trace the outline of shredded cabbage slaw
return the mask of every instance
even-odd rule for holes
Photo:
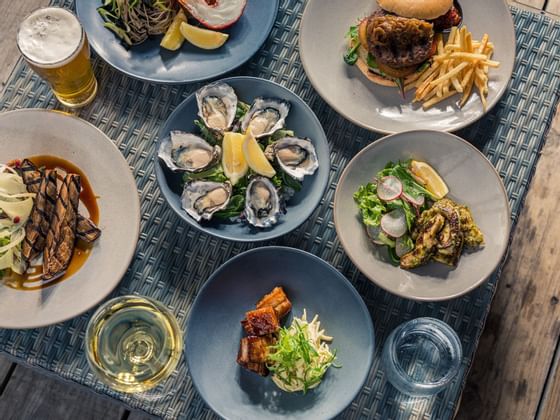
[[[25,237],[25,225],[32,211],[35,193],[28,193],[24,182],[14,169],[6,165],[0,164],[0,279],[7,269],[22,275],[25,270],[25,265],[22,260],[21,250],[23,241]]]
[[[289,328],[284,327],[280,329],[277,343],[271,347],[267,365],[272,374],[272,379],[277,386],[284,391],[291,392],[301,391],[305,392],[318,386],[327,370],[330,366],[341,367],[334,364],[336,357],[336,351],[331,352],[328,345],[334,338],[326,335],[324,329],[321,329],[318,315],[314,316],[312,320],[308,322],[305,308],[300,319],[295,316]]]

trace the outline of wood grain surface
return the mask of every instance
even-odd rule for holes
[[[511,251],[503,273],[457,415],[457,419],[496,420],[524,419],[555,420],[560,418],[560,285],[558,273],[560,269],[560,253],[556,238],[560,232],[560,220],[557,216],[557,203],[560,196],[560,183],[555,169],[560,161],[560,116],[558,112],[536,170],[518,225],[514,233]],[[45,376],[0,356],[0,418],[24,420],[49,419],[84,419],[149,420],[154,418],[143,413],[127,411],[119,404],[81,387]],[[49,0],[0,0],[0,57],[0,93],[19,56],[15,42],[15,35],[19,22],[29,11],[47,4]],[[528,6],[560,15],[560,0],[519,0]]]
[[[9,381],[0,396],[0,417],[4,420],[38,419],[45,420],[73,419],[80,420],[121,420],[127,411],[120,404],[107,398],[102,398],[92,391],[53,379],[23,366],[18,365],[13,372]]]
[[[17,28],[23,17],[24,17],[36,8],[47,5],[50,0],[26,0],[22,1],[0,0],[0,65],[0,91],[2,90],[5,83],[19,57],[19,52],[15,41]]]
[[[560,271],[560,259],[558,255],[557,236],[550,232],[560,232],[560,219],[555,211],[560,195],[560,182],[550,182],[558,177],[557,167],[560,160],[560,116],[557,114],[540,159],[522,212],[515,230],[508,259],[504,268],[468,382],[458,419],[535,419],[553,360],[560,333],[560,283],[557,278]],[[558,404],[560,393],[551,396],[553,404]]]

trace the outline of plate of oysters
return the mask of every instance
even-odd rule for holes
[[[177,107],[160,130],[157,151],[156,175],[161,191],[173,210],[191,226],[217,237],[230,240],[251,242],[272,239],[292,231],[308,219],[320,202],[327,185],[330,167],[329,148],[325,134],[315,114],[296,94],[273,82],[253,77],[232,77],[203,86]]]

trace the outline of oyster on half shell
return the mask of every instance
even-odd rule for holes
[[[319,166],[319,162],[314,145],[310,140],[296,137],[284,137],[266,147],[265,154],[269,160],[276,160],[281,168],[290,176],[297,180],[302,181],[305,175],[313,175]]]
[[[227,182],[223,183],[203,180],[197,180],[185,184],[181,198],[182,207],[187,213],[197,221],[203,220],[210,220],[216,212],[225,208],[229,203],[232,193],[232,186]]]
[[[241,130],[244,134],[250,128],[255,138],[259,138],[272,134],[285,126],[285,120],[288,115],[290,108],[290,103],[286,101],[279,99],[256,98],[250,108],[241,121]]]
[[[238,99],[233,88],[225,83],[217,82],[205,86],[199,89],[196,93],[196,98],[198,106],[198,114],[203,120],[207,127],[221,133],[230,129],[232,125],[236,115]]]
[[[158,156],[173,172],[189,172],[193,173],[200,172],[214,165],[219,159],[221,155],[221,148],[218,146],[213,146],[197,135],[175,130],[170,132],[169,138],[163,140],[158,151]]]
[[[255,227],[266,228],[271,226],[277,223],[279,214],[281,213],[281,207],[280,198],[275,187],[269,179],[261,176],[255,176],[248,184],[246,192],[246,200],[244,214],[248,222]]]

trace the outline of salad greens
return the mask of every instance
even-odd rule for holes
[[[414,245],[411,235],[417,217],[425,210],[429,208],[429,201],[434,201],[438,199],[414,178],[409,169],[411,160],[402,162],[390,162],[380,171],[376,175],[374,181],[360,186],[353,196],[359,208],[362,220],[372,241],[380,245],[386,245],[393,263],[399,264],[400,256],[412,249]],[[406,224],[406,233],[393,236],[390,234],[395,227],[392,221],[384,227],[382,219],[389,213],[395,211],[405,216],[402,222]],[[383,199],[384,195],[378,190],[383,181],[389,178],[396,178],[401,187],[401,191],[388,199]]]
[[[360,46],[359,33],[357,25],[352,25],[349,29],[346,36],[350,40],[348,48],[343,57],[345,62],[349,65],[353,65],[357,62],[358,58],[358,50]]]

